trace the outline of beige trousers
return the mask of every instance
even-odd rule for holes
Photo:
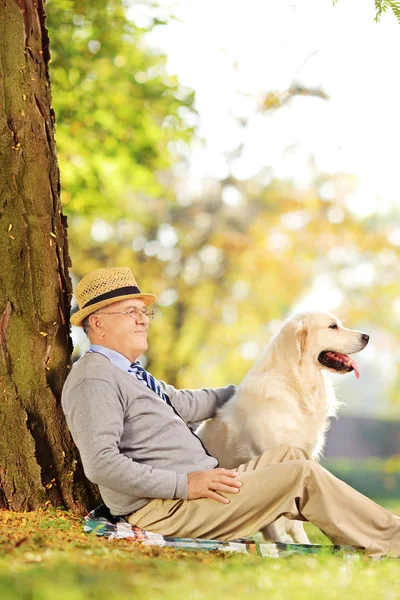
[[[254,534],[283,515],[287,518],[313,522],[333,543],[361,547],[367,554],[376,556],[392,554],[400,557],[400,520],[392,514],[335,477],[320,465],[312,460],[299,448],[281,447],[266,452],[237,468],[243,485],[238,494],[223,494],[231,500],[228,505],[206,498],[191,500],[168,500],[156,499],[127,517],[130,523],[143,529],[169,536],[232,540]]]

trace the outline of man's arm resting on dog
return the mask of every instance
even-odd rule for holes
[[[228,386],[220,388],[186,389],[179,390],[168,384],[161,382],[165,391],[168,395],[173,406],[188,424],[195,423],[211,418],[216,414],[217,409],[224,405],[236,392],[236,386],[232,384]]]
[[[149,465],[136,462],[118,450],[124,423],[124,414],[122,405],[112,387],[106,381],[90,379],[80,384],[70,391],[69,396],[73,396],[73,402],[69,401],[64,408],[69,428],[80,453],[85,473],[89,480],[98,485],[135,498],[155,498],[170,499],[177,498],[188,499],[188,482],[186,473],[176,473],[171,470],[153,468]]]

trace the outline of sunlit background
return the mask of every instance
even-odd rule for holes
[[[313,188],[319,175],[347,174],[339,188],[329,180],[318,187],[319,197],[332,203],[325,217],[332,223],[341,225],[347,208],[355,220],[373,216],[391,217],[400,207],[399,173],[400,151],[400,120],[397,115],[400,104],[400,89],[396,75],[400,44],[399,26],[393,14],[388,14],[379,25],[374,24],[375,4],[359,0],[342,0],[334,8],[329,0],[271,1],[190,0],[178,2],[161,2],[165,6],[173,6],[178,20],[149,34],[147,40],[151,47],[159,48],[168,55],[167,71],[178,75],[180,82],[196,91],[197,132],[200,139],[178,149],[188,160],[188,177],[182,177],[178,189],[178,201],[187,205],[207,193],[208,179],[223,180],[231,178],[241,181],[262,176],[263,186],[276,179],[290,181],[299,192]],[[400,407],[389,404],[389,396],[381,393],[395,382],[399,355],[383,331],[374,328],[366,315],[362,326],[373,334],[371,343],[360,358],[363,379],[357,383],[350,378],[336,383],[341,385],[340,395],[346,400],[345,412],[356,414],[400,414]],[[343,312],[344,295],[334,279],[322,270],[293,301],[292,311],[318,309]],[[354,248],[332,247],[331,261],[350,265],[339,274],[339,282],[346,287],[359,287],[367,297],[370,288],[384,276],[385,265],[376,266],[353,255]],[[295,233],[310,221],[307,211],[294,211],[282,216],[283,227]],[[246,202],[235,186],[225,186],[220,199],[233,210]],[[149,25],[141,4],[132,4],[127,14],[141,26]],[[295,86],[306,89],[274,111],[274,97],[285,99],[285,91]],[[398,220],[387,234],[388,246],[400,247],[400,224]],[[243,359],[255,358],[260,349],[250,341],[241,348]],[[393,296],[394,315],[393,328],[399,328],[400,301]],[[289,242],[284,235],[275,237],[272,245],[280,249]],[[399,259],[384,252],[382,262]],[[358,325],[347,321],[349,327]]]
[[[64,210],[69,217],[69,235],[74,283],[94,267],[130,265],[142,290],[158,294],[158,315],[151,327],[150,348],[142,362],[157,376],[183,388],[239,382],[286,317],[302,309],[320,309],[335,312],[349,327],[370,333],[372,341],[357,359],[362,376],[334,376],[338,396],[344,403],[340,416],[356,427],[364,420],[364,438],[388,438],[387,429],[367,430],[365,422],[394,427],[388,454],[399,454],[400,433],[394,422],[400,418],[399,376],[400,350],[400,194],[398,182],[400,134],[398,68],[400,25],[390,11],[376,24],[373,0],[280,0],[193,0],[146,2],[111,0],[49,0],[47,12],[52,42],[52,77]],[[72,328],[77,357],[88,345],[80,329]],[[356,435],[351,427],[344,436]]]

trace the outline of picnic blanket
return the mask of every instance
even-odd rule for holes
[[[84,533],[93,533],[107,539],[128,539],[141,545],[148,546],[168,547],[185,550],[222,552],[227,553],[237,553],[274,558],[286,557],[296,554],[329,554],[340,553],[346,555],[356,555],[359,551],[351,546],[290,544],[259,541],[249,538],[244,538],[233,541],[227,541],[192,538],[183,538],[166,536],[141,529],[131,525],[123,518],[113,519],[114,522],[104,517],[100,517],[93,511],[85,517]]]

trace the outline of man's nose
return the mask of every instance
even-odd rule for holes
[[[136,321],[142,323],[146,323],[148,320],[148,318],[146,314],[141,311],[140,310],[136,317]]]

